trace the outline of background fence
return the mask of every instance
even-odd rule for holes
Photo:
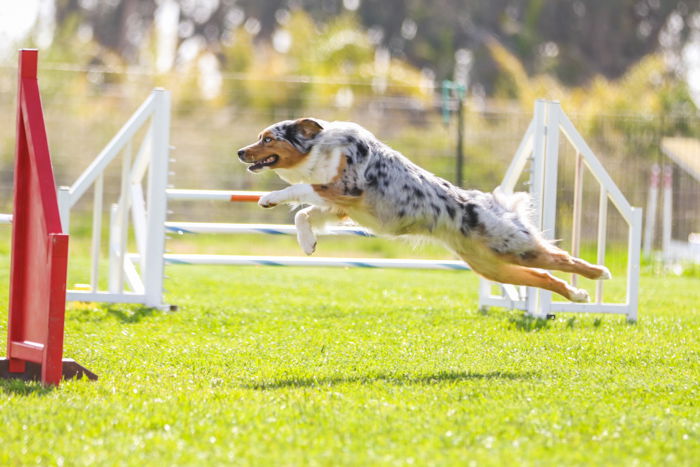
[[[396,97],[390,87],[380,96],[360,83],[314,83],[313,93],[297,81],[258,83],[254,86],[234,76],[223,77],[229,102],[199,100],[185,94],[194,85],[184,76],[178,81],[163,82],[156,76],[139,72],[111,73],[100,71],[79,70],[48,64],[40,72],[47,126],[58,185],[70,185],[155,85],[162,85],[174,92],[174,104],[171,138],[174,146],[171,183],[178,188],[238,189],[267,190],[281,187],[285,184],[272,173],[254,175],[247,172],[235,155],[236,149],[253,141],[261,129],[277,120],[304,116],[357,121],[420,165],[449,180],[455,180],[456,118],[445,121],[439,93],[432,99]],[[666,116],[662,118],[626,115],[584,115],[566,107],[565,110],[618,185],[633,205],[646,208],[649,174],[653,163],[671,163],[661,154],[660,139],[667,136],[700,137],[700,119],[696,114]],[[465,110],[463,181],[465,187],[490,190],[498,184],[532,116],[533,111],[467,98]],[[15,68],[0,68],[0,210],[10,211],[14,142]],[[192,204],[182,202],[171,205],[172,220],[289,222],[292,215],[285,209],[263,210],[251,205]],[[691,232],[700,232],[699,183],[676,167],[674,202],[674,237],[685,240]],[[557,237],[570,238],[566,228],[570,224],[573,195],[574,153],[567,144],[562,144],[558,195],[563,202],[559,209]],[[591,183],[584,192],[583,223],[583,243],[595,240],[598,189]],[[303,104],[293,99],[282,99],[280,104],[253,107],[244,104],[277,95],[292,95],[305,92]],[[609,221],[610,243],[623,239],[626,234],[624,223],[611,212]],[[105,198],[117,201],[119,182],[111,183],[108,176],[105,185]],[[90,203],[82,200],[75,212],[90,210]],[[74,234],[80,234],[80,222],[76,222]],[[247,93],[243,97],[235,95],[239,88]],[[114,180],[120,175],[117,168],[113,172]],[[657,229],[656,246],[661,241]]]

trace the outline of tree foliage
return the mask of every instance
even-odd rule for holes
[[[251,32],[256,44],[269,44],[276,31],[287,21],[291,11],[304,10],[316,21],[309,26],[308,34],[348,13],[347,7],[356,8],[356,13],[371,42],[389,49],[393,57],[403,59],[419,68],[428,67],[434,70],[438,78],[449,78],[453,74],[455,51],[466,49],[473,51],[472,81],[491,93],[500,71],[487,47],[491,40],[496,39],[522,62],[528,74],[549,72],[567,85],[578,85],[589,82],[600,74],[609,79],[618,78],[644,57],[661,49],[676,50],[684,44],[700,12],[700,3],[680,0],[492,0],[488,2],[456,0],[269,0],[174,0],[180,7],[179,30],[181,42],[196,36],[217,53],[241,24]],[[137,62],[139,45],[153,24],[157,4],[151,1],[125,0],[106,2],[70,0],[57,0],[56,16],[59,25],[76,15],[91,26],[97,42],[121,55],[130,63]]]

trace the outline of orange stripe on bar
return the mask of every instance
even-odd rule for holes
[[[231,195],[230,200],[232,202],[257,202],[260,198],[261,196],[257,194],[233,194],[235,195]]]

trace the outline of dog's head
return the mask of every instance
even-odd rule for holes
[[[261,132],[256,142],[238,150],[237,154],[242,162],[249,164],[248,170],[255,173],[267,168],[273,169],[284,168],[291,168],[301,163],[309,153],[317,136],[323,129],[324,122],[310,118],[301,118],[303,119],[282,121],[267,128]]]

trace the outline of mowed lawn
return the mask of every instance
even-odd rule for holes
[[[163,312],[122,305],[71,304],[67,312],[65,353],[100,375],[98,382],[70,381],[53,390],[34,383],[0,381],[0,465],[515,465],[697,465],[700,460],[700,279],[650,275],[642,278],[639,323],[631,326],[621,316],[560,316],[542,323],[507,310],[478,311],[475,275],[462,272],[169,266],[168,301],[180,306],[178,312]],[[6,290],[1,287],[0,334],[6,334]],[[7,284],[6,266],[1,281]]]

